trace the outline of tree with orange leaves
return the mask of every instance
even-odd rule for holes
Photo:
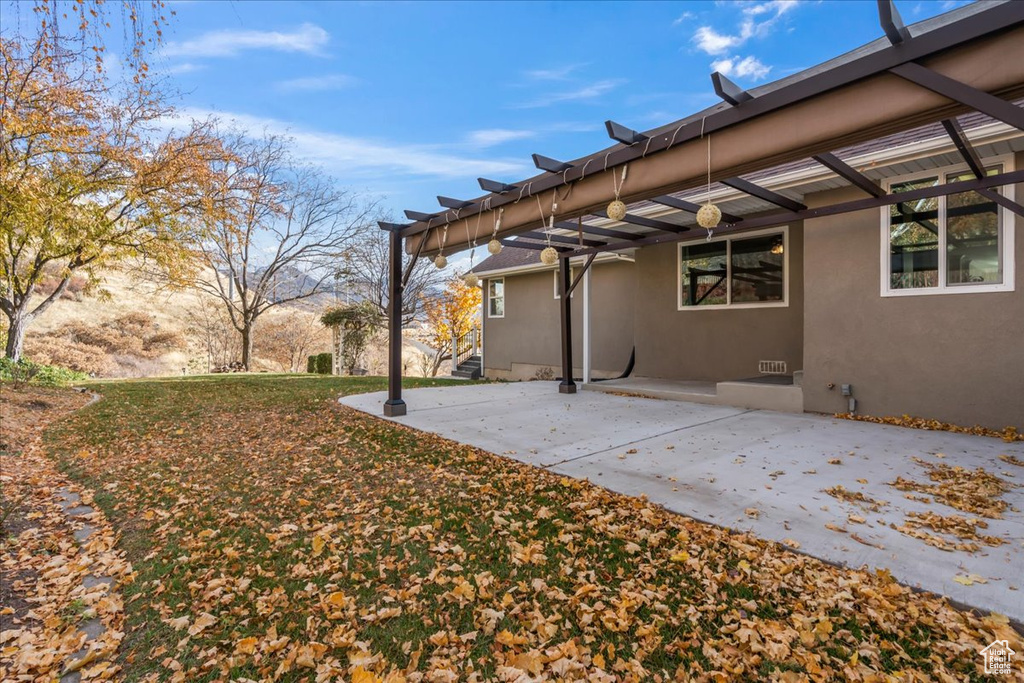
[[[428,374],[432,377],[436,375],[443,362],[453,358],[453,340],[469,332],[476,324],[482,300],[482,293],[480,287],[468,285],[461,276],[453,276],[446,281],[444,290],[440,294],[430,297],[425,297],[424,310],[426,315],[427,335],[424,342],[434,350],[434,354],[430,359]]]
[[[160,93],[148,87],[144,57],[147,29],[140,27],[139,3],[124,3],[126,25],[135,27],[128,61],[134,75],[118,83],[104,76],[102,65],[103,44],[95,24],[105,25],[102,3],[62,3],[40,0],[34,8],[39,18],[36,35],[0,38],[0,308],[7,319],[5,356],[19,360],[26,328],[62,295],[75,274],[84,274],[95,281],[100,270],[143,259],[176,277],[194,267],[193,248],[199,241],[204,217],[216,208],[214,160],[228,157],[210,122],[191,122],[169,133],[163,125],[172,112]],[[40,300],[35,296],[39,282],[57,272],[60,284]],[[69,12],[62,24],[56,12]]]

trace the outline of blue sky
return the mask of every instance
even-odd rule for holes
[[[609,145],[602,122],[610,118],[642,131],[681,118],[715,102],[708,74],[717,69],[747,88],[773,80],[846,52],[881,35],[874,1],[755,0],[747,2],[577,2],[487,3],[169,2],[177,14],[153,65],[181,92],[179,106],[188,115],[218,113],[248,127],[292,134],[300,154],[324,166],[349,188],[380,196],[398,219],[403,209],[437,210],[435,196],[469,197],[479,195],[478,175],[512,182],[533,173],[531,152],[567,160]],[[944,12],[963,2],[896,0],[907,24]]]

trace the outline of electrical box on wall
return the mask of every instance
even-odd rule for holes
[[[842,384],[841,387],[842,396],[848,397],[852,395],[852,385],[848,384]]]

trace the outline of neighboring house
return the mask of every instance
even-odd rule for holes
[[[590,376],[595,379],[623,375],[694,382],[690,399],[819,412],[847,412],[854,397],[857,412],[874,415],[914,415],[957,423],[1024,427],[1024,239],[1019,235],[1024,219],[975,192],[799,221],[758,231],[717,235],[694,229],[694,239],[599,255],[591,269],[589,297],[578,285],[572,306],[575,377],[584,378],[584,342],[589,341]],[[561,376],[557,266],[541,265],[537,250],[508,247],[474,267],[484,287],[484,377],[517,380]],[[897,192],[960,179],[971,172],[941,124],[934,124],[838,151],[838,155],[884,189]],[[820,164],[805,161],[747,177],[811,208],[862,198],[863,193]],[[989,172],[1024,169],[1024,132],[976,113],[960,117],[959,124]],[[756,215],[773,205],[722,185],[711,196],[726,214]],[[749,397],[740,393],[732,402],[702,385],[763,377],[781,377]],[[630,207],[630,214],[673,223],[689,216],[663,205],[646,202]],[[587,225],[614,227],[622,224],[590,216]],[[693,202],[704,201],[702,191],[674,195]],[[1024,196],[1024,187],[1003,190],[1008,199]],[[590,332],[586,341],[580,331],[589,312]],[[551,234],[575,236],[565,229]]]

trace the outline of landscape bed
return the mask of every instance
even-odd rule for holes
[[[1007,639],[1016,651],[1024,643],[1005,617],[960,612],[941,598],[913,592],[887,575],[835,568],[777,545],[669,513],[649,503],[376,419],[336,404],[338,395],[383,389],[384,379],[293,376],[232,376],[96,384],[104,399],[48,431],[46,447],[69,476],[95,492],[95,501],[111,521],[136,575],[122,590],[126,624],[119,662],[128,680],[285,680],[422,681],[567,679],[578,680],[940,680],[985,680],[978,652],[995,639]]]

